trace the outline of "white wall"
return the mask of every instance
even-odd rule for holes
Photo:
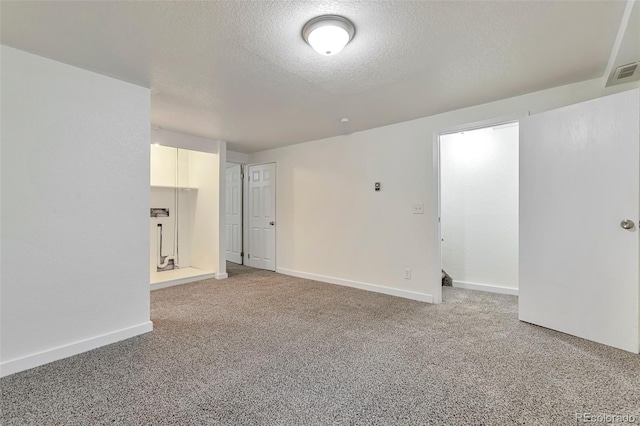
[[[194,151],[188,151],[189,161],[189,182],[197,188],[197,200],[193,217],[192,252],[192,266],[202,270],[226,273],[226,269],[220,272],[219,258],[220,244],[223,237],[219,230],[219,224],[220,218],[218,208],[220,200],[219,167],[218,155]]]
[[[438,230],[437,187],[434,175],[434,134],[463,124],[522,114],[530,111],[534,113],[636,87],[638,83],[603,88],[603,79],[596,79],[579,83],[365,131],[252,154],[249,161],[255,163],[275,161],[277,165],[276,213],[277,219],[277,269],[281,272],[308,276],[321,280],[363,287],[372,284],[368,288],[418,299],[440,301],[440,267],[437,251],[439,245]],[[425,215],[412,215],[413,203],[425,203]],[[403,279],[403,268],[412,268],[412,280]],[[376,181],[382,181],[382,192],[374,192],[373,186]]]
[[[149,318],[148,233],[149,199],[149,90],[107,77],[7,47],[2,46],[1,147],[2,248],[1,269],[1,374],[5,375],[149,331],[153,328]]]
[[[233,151],[227,150],[227,162],[241,164],[245,164],[249,163],[249,155],[247,154]]]
[[[486,128],[445,135],[440,138],[441,201],[442,266],[454,280],[454,285],[471,286],[488,289],[493,287],[518,288],[518,186],[519,146],[518,124],[514,123],[506,127]]]
[[[151,143],[163,146],[179,148],[190,150],[218,154],[224,149],[226,152],[226,142],[218,140],[214,140],[177,132],[161,129],[151,129]]]
[[[176,187],[178,179],[177,178],[177,150],[178,149],[154,144],[150,148],[150,182],[151,186],[157,186]]]

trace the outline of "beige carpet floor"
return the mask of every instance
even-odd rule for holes
[[[450,288],[444,288],[445,304],[433,305],[241,267],[231,266],[229,280],[210,280],[154,291],[151,296],[154,332],[1,379],[1,424],[6,425],[83,425],[106,424],[129,425],[393,425],[567,425],[576,424],[576,413],[640,415],[640,356],[517,321],[517,297]]]

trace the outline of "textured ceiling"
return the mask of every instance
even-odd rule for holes
[[[625,6],[625,2],[525,1],[407,2],[347,1],[199,2],[1,2],[1,43],[152,88],[152,121],[154,125],[199,136],[227,140],[231,149],[250,152],[361,130],[602,76],[607,64]],[[339,55],[327,57],[319,55],[303,42],[300,32],[305,22],[316,15],[340,14],[354,21],[357,36]],[[342,117],[351,118],[348,125],[339,124]]]

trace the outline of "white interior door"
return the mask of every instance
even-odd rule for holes
[[[638,228],[640,201],[639,193],[640,133],[640,90],[634,90],[527,117],[520,122],[520,267],[519,316],[521,320],[636,353],[640,352],[639,333],[639,237]],[[622,220],[634,221],[632,229],[622,229]]]
[[[247,266],[275,271],[275,230],[276,226],[275,217],[275,163],[252,165],[248,167],[248,202],[249,213],[248,217],[249,231],[249,247],[246,259]]]
[[[230,165],[226,170],[226,202],[225,207],[226,211],[225,236],[225,246],[226,260],[242,265],[242,187],[243,183],[242,178],[242,166],[238,164]]]

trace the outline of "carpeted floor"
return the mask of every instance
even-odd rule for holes
[[[1,424],[66,425],[108,424],[129,425],[171,425],[212,424],[265,425],[360,424],[506,425],[515,424],[550,425],[576,424],[575,412],[640,415],[640,357],[632,354],[517,321],[516,297],[444,287],[445,304],[433,305],[231,265],[228,280],[199,282],[152,292],[151,300],[155,332],[1,379]]]

